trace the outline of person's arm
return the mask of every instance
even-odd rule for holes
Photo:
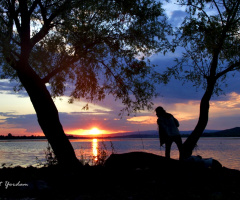
[[[179,127],[179,123],[177,119],[173,117],[175,125],[177,126],[175,127]]]
[[[157,122],[158,126],[158,130],[160,142],[160,146],[161,146],[166,143],[167,135],[166,131],[163,126],[163,123],[161,119],[158,119]]]

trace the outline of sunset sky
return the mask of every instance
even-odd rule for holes
[[[155,111],[145,111],[129,116],[124,115],[121,119],[118,115],[123,106],[121,102],[115,101],[112,96],[107,96],[104,101],[89,105],[89,110],[85,111],[81,108],[87,103],[83,101],[77,101],[73,104],[68,104],[68,97],[63,95],[62,100],[56,98],[55,102],[59,111],[60,119],[66,133],[71,134],[95,134],[89,131],[95,127],[100,130],[99,134],[106,133],[110,133],[134,131],[157,130]],[[14,93],[13,89],[14,83],[7,80],[0,80],[0,135],[4,135],[11,133],[14,135],[38,135],[42,134],[41,130],[38,124],[34,109],[25,91]],[[183,85],[180,81],[173,80],[167,85],[161,85],[157,86],[159,92],[161,96],[154,100],[154,107],[163,106],[166,110],[174,115],[180,121],[180,130],[191,130],[195,127],[199,113],[199,103],[204,91],[193,87],[190,83]],[[234,77],[229,76],[227,81],[228,87],[222,86],[226,95],[214,96],[211,102],[209,123],[207,129],[221,130],[240,126],[240,92],[239,81],[240,77],[238,73]],[[184,9],[172,3],[164,4],[170,23],[177,27],[181,22],[186,14]],[[164,56],[161,54],[153,55],[150,59],[153,64],[157,64],[159,68],[163,69],[174,64],[174,58],[181,56],[181,50],[178,48],[174,54],[169,53]]]

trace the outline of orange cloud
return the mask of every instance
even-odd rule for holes
[[[156,124],[156,122],[157,118],[152,116],[140,116],[136,117],[132,117],[126,120],[129,121],[133,124]]]
[[[210,103],[212,104],[210,104],[212,107],[224,109],[240,109],[240,95],[235,92],[231,92],[233,93],[228,94],[229,99],[225,101],[214,101]]]
[[[233,93],[227,94],[228,100],[222,101],[211,101],[210,104],[210,116],[213,117],[228,116],[232,116],[236,115],[240,113],[240,95],[235,92],[231,92]]]
[[[237,92],[233,92],[228,94],[227,95],[227,100],[211,100],[210,103],[210,111],[209,113],[210,117],[229,116],[237,114],[239,114],[240,108],[240,94],[235,93]],[[188,101],[185,103],[176,103],[166,111],[172,114],[180,121],[184,121],[196,119],[198,118],[199,114],[200,101]]]
[[[199,101],[189,101],[186,103],[176,103],[174,106],[174,110],[167,111],[174,115],[174,117],[178,119],[180,121],[185,121],[192,120],[198,118],[199,114]]]

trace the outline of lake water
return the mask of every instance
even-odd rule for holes
[[[144,138],[142,139],[102,139],[84,139],[70,140],[75,150],[76,154],[78,158],[91,163],[94,158],[98,154],[100,149],[107,149],[108,154],[109,156],[113,150],[116,153],[123,153],[133,151],[143,151],[152,153],[164,156],[165,151],[164,147],[159,148],[159,143],[158,139],[148,139]],[[31,165],[36,166],[37,162],[36,157],[41,161],[45,161],[45,153],[47,146],[47,140],[5,140],[0,142],[0,167],[4,162],[8,167],[11,163],[13,167],[19,165],[25,167]],[[193,155],[199,155],[205,158],[213,158],[217,160],[224,166],[232,169],[236,169],[240,170],[240,138],[202,138],[199,140],[198,147],[194,151]],[[178,153],[177,148],[175,144],[173,144],[171,154],[171,158],[178,159]]]

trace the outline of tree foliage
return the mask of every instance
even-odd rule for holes
[[[178,31],[178,35],[177,42],[179,42],[180,46],[185,48],[185,51],[180,59],[176,59],[177,64],[174,69],[175,74],[171,73],[172,75],[183,80],[193,82],[194,86],[200,87],[201,85],[206,90],[207,82],[209,78],[217,80],[214,91],[217,94],[222,91],[221,85],[226,79],[228,72],[236,72],[240,70],[240,56],[239,52],[240,44],[240,33],[239,29],[240,25],[240,16],[239,1],[235,0],[210,0],[206,1],[202,0],[194,1],[189,1],[179,0],[180,4],[187,7],[187,11],[189,14],[185,19]]]
[[[18,80],[14,67],[14,63],[18,62],[22,54],[22,48],[29,48],[28,62],[32,68],[42,80],[45,84],[48,83],[53,97],[62,96],[68,87],[71,87],[70,102],[74,99],[87,99],[88,101],[103,100],[105,96],[111,94],[117,99],[121,99],[126,106],[126,110],[131,111],[150,107],[149,100],[154,95],[154,85],[146,78],[150,77],[151,69],[150,63],[146,62],[144,57],[152,54],[157,51],[165,51],[171,46],[166,38],[166,34],[171,34],[171,29],[167,23],[160,4],[152,0],[136,0],[132,1],[124,0],[107,1],[109,0],[69,1],[60,0],[42,1],[38,0],[26,1],[27,5],[24,4],[25,1],[12,1],[2,0],[0,8],[0,22],[1,26],[0,31],[0,44],[1,60],[3,64],[1,72],[1,78],[7,78]],[[26,15],[23,15],[23,9],[26,9]],[[28,27],[28,29],[23,31],[23,26]]]
[[[222,91],[222,84],[225,83],[228,74],[234,74],[240,71],[240,4],[239,0],[178,0],[179,4],[186,7],[187,15],[182,24],[177,30],[175,43],[185,49],[181,57],[176,59],[176,65],[169,68],[161,76],[160,81],[168,82],[172,76],[183,81],[191,81],[195,87],[202,87],[205,91],[200,103],[200,110],[199,119],[195,128],[191,134],[183,144],[182,153],[182,157],[187,157],[191,155],[194,148],[207,125],[208,121],[208,116],[210,104],[209,103],[213,94],[219,95]]]
[[[106,95],[112,95],[126,106],[125,110],[129,112],[151,107],[150,99],[154,96],[154,86],[151,82],[151,65],[143,58],[158,51],[164,51],[171,47],[165,35],[171,33],[171,29],[167,24],[160,4],[152,0],[52,0],[45,1],[38,0],[0,0],[0,58],[1,62],[0,77],[14,80],[20,83],[16,89],[25,88],[36,112],[39,124],[48,140],[60,164],[64,166],[73,166],[79,163],[72,147],[65,134],[58,115],[58,111],[51,97],[62,96],[67,89],[71,89],[70,102],[74,99],[86,99],[90,102],[103,100]]]

